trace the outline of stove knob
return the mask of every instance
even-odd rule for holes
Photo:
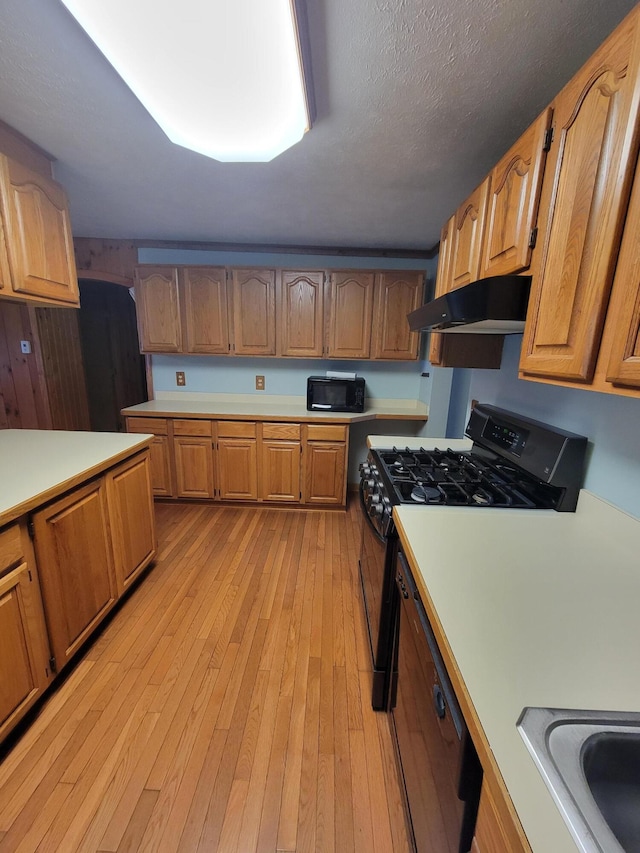
[[[368,491],[370,491],[376,486],[374,478],[370,478],[364,481],[364,488]]]
[[[376,503],[372,506],[372,510],[375,515],[377,515],[382,516],[384,512],[384,508],[382,504],[380,503]]]
[[[371,504],[376,505],[381,503],[381,498],[380,494],[376,493],[372,495],[371,494],[370,502]]]
[[[370,475],[371,471],[370,465],[366,463],[361,463],[359,467],[360,474],[364,477],[368,477]]]

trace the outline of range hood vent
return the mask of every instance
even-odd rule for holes
[[[523,333],[532,276],[508,275],[485,278],[449,292],[420,307],[408,315],[409,326],[412,331],[433,330],[446,333],[505,334]]]

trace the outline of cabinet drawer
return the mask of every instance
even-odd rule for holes
[[[347,433],[347,425],[342,425],[307,424],[307,439],[312,440],[345,441]]]
[[[296,440],[300,438],[300,424],[280,423],[264,423],[262,434],[264,439],[271,439]]]
[[[157,435],[168,435],[168,423],[166,419],[158,418],[152,418],[134,417],[132,418],[127,418],[127,431],[130,433],[147,433]]]
[[[173,421],[174,435],[196,436],[211,437],[212,433],[212,428],[211,421],[207,420],[187,420],[177,419]]]
[[[256,422],[232,421],[222,421],[218,423],[218,437],[231,437],[256,438]]]
[[[0,574],[7,569],[21,561],[23,557],[23,552],[18,525],[14,524],[0,531]]]

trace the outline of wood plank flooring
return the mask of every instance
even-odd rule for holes
[[[0,764],[0,852],[130,853],[134,852],[281,853],[370,851],[406,853],[408,846],[387,718],[370,710],[370,659],[357,573],[360,521],[356,506],[349,513],[157,504],[159,554],[155,565],[44,706],[33,723]]]

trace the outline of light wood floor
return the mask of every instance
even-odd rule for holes
[[[113,851],[237,853],[291,851],[404,853],[408,850],[388,722],[370,709],[370,664],[357,571],[359,520],[356,506],[348,514],[163,504],[157,507],[159,554],[158,561],[0,765],[0,851]]]

